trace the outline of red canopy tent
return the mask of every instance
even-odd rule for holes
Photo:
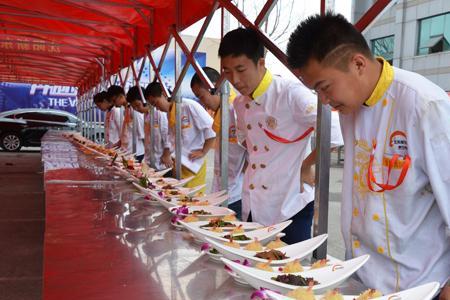
[[[0,40],[1,63],[0,68],[0,81],[42,83],[75,86],[80,88],[80,94],[99,82],[102,72],[101,63],[105,65],[105,73],[107,77],[115,73],[122,67],[128,66],[134,58],[143,57],[146,53],[146,47],[155,48],[165,43],[169,36],[169,28],[174,24],[177,30],[182,30],[207,15],[213,4],[213,0],[182,1],[178,0],[44,0],[35,1],[5,0],[0,3],[0,23],[2,32]]]

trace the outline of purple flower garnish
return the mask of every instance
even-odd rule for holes
[[[205,251],[209,249],[210,247],[211,246],[207,243],[203,243],[201,247],[201,251]]]

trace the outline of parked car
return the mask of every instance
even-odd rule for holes
[[[7,151],[19,151],[22,146],[40,146],[42,137],[49,129],[64,130],[79,130],[80,120],[74,115],[64,111],[49,109],[18,109],[0,113],[0,147]]]

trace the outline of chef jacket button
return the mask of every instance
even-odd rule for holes
[[[263,185],[262,184],[262,188],[265,190],[269,189],[268,188],[267,186]]]
[[[253,190],[254,189],[254,185],[252,184],[249,185],[250,190]]]
[[[266,168],[266,165],[264,164],[260,164],[261,169],[262,168]]]
[[[252,169],[256,169],[256,164],[252,164]]]
[[[258,149],[258,148],[255,144],[253,147],[254,152],[255,151],[259,150]]]
[[[268,152],[270,150],[268,146],[266,145],[265,144],[264,149]]]
[[[247,129],[249,130],[253,129],[252,128],[251,124],[247,124]]]
[[[377,252],[381,254],[385,253],[384,252],[384,248],[380,246],[378,247],[377,248]]]
[[[359,248],[360,248],[360,242],[358,240],[354,240],[353,243],[353,248],[356,248],[354,249]]]
[[[248,103],[246,103],[245,106],[245,108],[249,109],[250,108],[250,104]]]
[[[379,221],[380,220],[380,216],[379,215],[375,213],[374,215],[373,213],[372,219],[375,221]]]

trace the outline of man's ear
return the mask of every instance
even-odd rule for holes
[[[260,67],[263,68],[265,67],[265,58],[263,57],[259,59],[257,64],[259,68]]]
[[[367,58],[363,55],[359,53],[355,53],[352,57],[350,61],[350,66],[360,75],[362,75],[364,72],[367,66]]]

